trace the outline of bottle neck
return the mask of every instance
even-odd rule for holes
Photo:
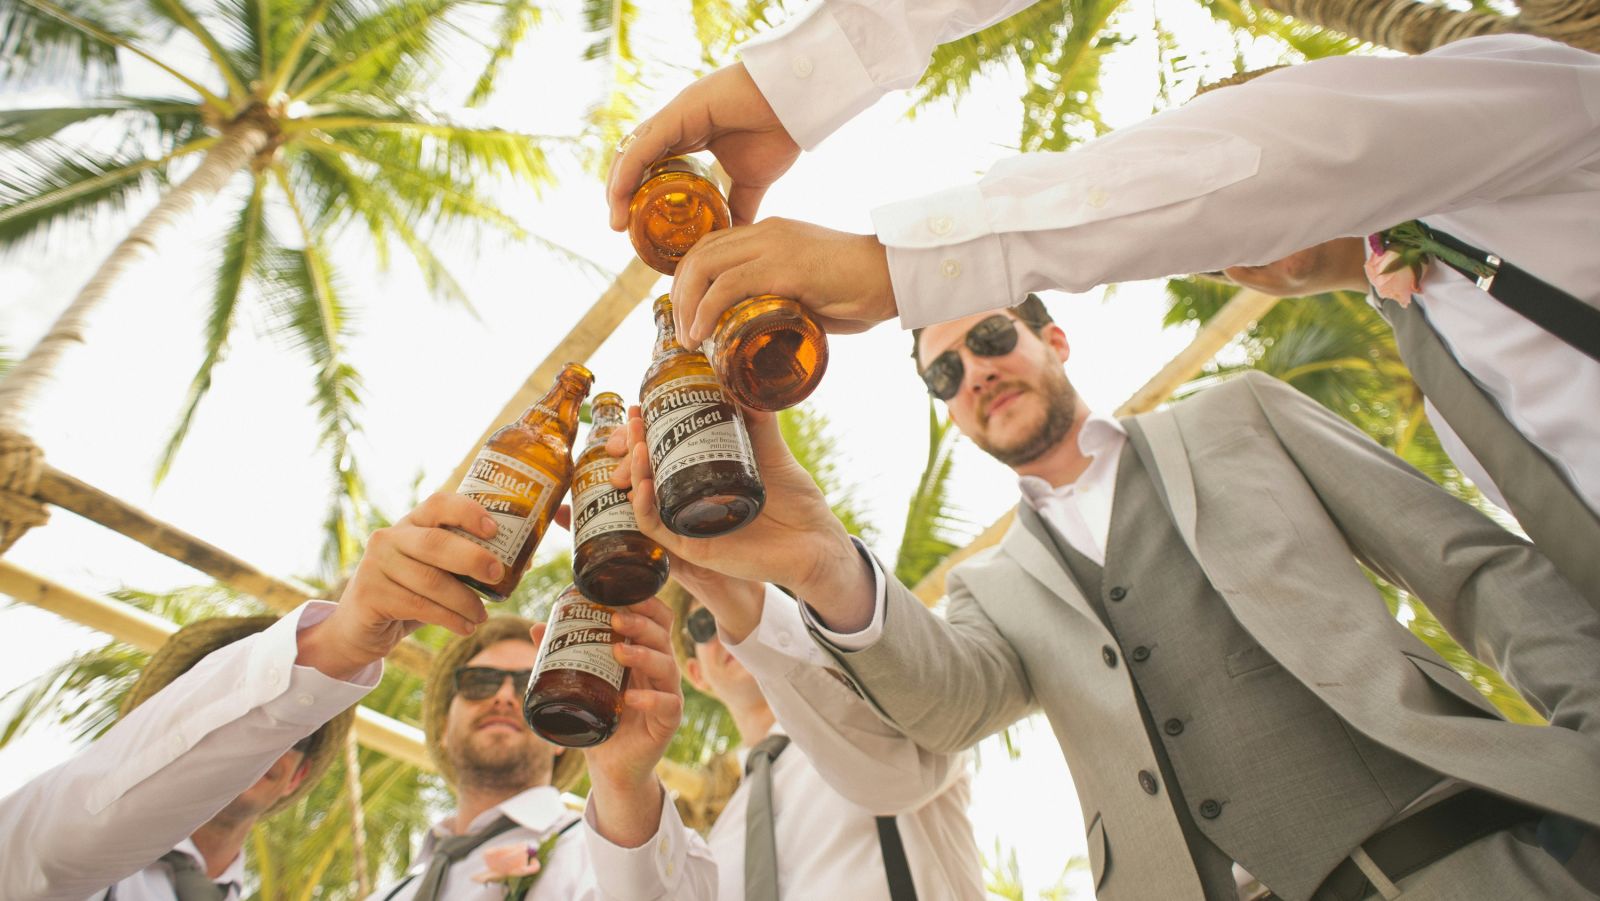
[[[678,342],[670,308],[663,312],[658,312],[656,317],[657,337],[653,355],[657,358],[674,354],[690,352]]]
[[[605,444],[613,433],[625,425],[626,419],[625,411],[620,408],[607,406],[592,410],[593,423],[589,431],[586,449]]]
[[[582,384],[565,378],[558,378],[557,382],[544,397],[528,408],[519,421],[522,426],[536,430],[553,420],[559,424],[561,433],[569,446],[575,441],[579,422],[579,413],[583,399],[587,392]]]

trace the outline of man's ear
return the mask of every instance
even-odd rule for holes
[[[296,766],[294,771],[286,783],[280,797],[285,797],[297,790],[309,775],[311,767],[311,761],[308,755],[301,754],[302,758]]]
[[[1065,363],[1070,355],[1070,346],[1064,331],[1057,323],[1052,322],[1045,325],[1040,334],[1041,339],[1053,350],[1060,361]]]
[[[700,662],[697,657],[690,657],[683,662],[682,670],[683,674],[693,687],[702,692],[708,693],[708,685],[705,681]]]

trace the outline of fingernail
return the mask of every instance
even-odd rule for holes
[[[495,582],[499,581],[502,577],[504,573],[504,566],[497,561],[491,563],[488,569],[488,576],[490,581]]]
[[[498,525],[493,518],[486,516],[482,518],[480,526],[482,530],[488,533],[487,537],[492,537],[498,532]]]

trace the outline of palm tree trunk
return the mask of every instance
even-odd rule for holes
[[[1600,52],[1600,0],[1523,0],[1519,4],[1521,22],[1533,33],[1563,41],[1573,46],[1594,52]]]
[[[1519,26],[1519,19],[1484,12],[1454,10],[1441,5],[1410,0],[1252,0],[1256,5],[1375,44],[1408,53],[1420,53],[1441,45],[1476,35],[1525,30],[1526,22]],[[1552,6],[1575,0],[1546,0]],[[1576,0],[1591,3],[1595,0]]]
[[[198,168],[169,192],[117,246],[35,347],[0,382],[0,426],[18,427],[24,413],[54,373],[70,345],[82,343],[90,317],[126,270],[156,250],[158,238],[184,214],[201,202],[217,195],[233,175],[244,168],[267,144],[271,136],[267,124],[255,117],[245,116],[232,121],[217,144],[205,154]]]
[[[372,891],[366,857],[365,822],[357,736],[353,730],[348,734],[345,751],[346,801],[350,808],[353,864],[358,890],[358,897],[366,898]]]

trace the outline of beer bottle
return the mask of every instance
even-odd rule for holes
[[[628,494],[611,487],[610,478],[619,461],[608,454],[606,444],[613,432],[626,426],[626,413],[621,396],[607,391],[594,398],[588,443],[578,458],[572,488],[574,543],[573,565],[576,584],[585,597],[602,605],[621,606],[643,601],[656,593],[666,581],[669,563],[662,547],[639,532]]]
[[[761,295],[741,302],[724,311],[704,348],[714,370],[729,395],[741,406],[762,411],[778,411],[792,406],[805,399],[822,379],[828,362],[828,345],[824,331],[808,311],[796,301],[772,295]]]
[[[481,503],[500,528],[492,539],[485,541],[461,529],[451,529],[493,552],[505,567],[503,578],[491,585],[461,574],[457,577],[488,599],[502,600],[513,591],[530,563],[534,549],[545,532],[572,480],[571,446],[577,434],[580,407],[592,384],[593,374],[579,363],[566,364],[547,394],[527,410],[519,420],[496,431],[480,451],[457,490]]]
[[[622,710],[623,688],[628,670],[616,659],[612,647],[621,640],[612,627],[612,610],[587,600],[575,585],[569,586],[553,602],[523,706],[523,714],[533,731],[550,742],[569,747],[588,747],[605,741],[616,730]]]
[[[756,467],[750,441],[738,409],[727,397],[703,354],[683,348],[676,340],[669,296],[663,294],[653,305],[659,339],[641,388],[643,414],[659,512],[664,523],[675,533],[692,537],[712,536],[734,530],[757,516],[765,500],[765,492]]]
[[[659,160],[648,169],[630,204],[629,235],[635,249],[642,261],[663,274],[673,274],[679,261],[701,237],[713,230],[728,227],[731,222],[730,210],[725,199],[704,165],[694,158],[678,156]]]

